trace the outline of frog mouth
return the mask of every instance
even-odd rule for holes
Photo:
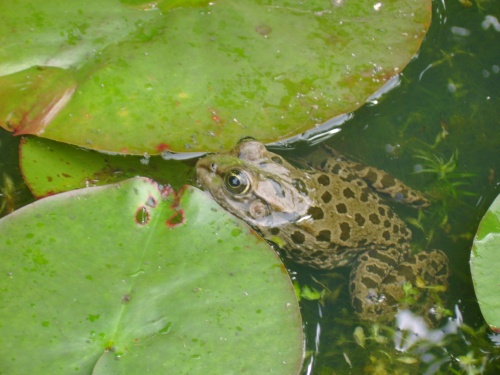
[[[213,180],[215,176],[215,172],[209,169],[210,165],[206,165],[203,163],[201,163],[201,159],[196,165],[196,169],[197,183],[200,188],[204,188],[205,191],[209,185]]]

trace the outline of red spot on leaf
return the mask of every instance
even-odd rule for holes
[[[223,119],[219,116],[218,111],[214,109],[209,109],[209,111],[211,114],[211,120],[215,122],[216,124],[221,125],[224,123]]]
[[[184,210],[182,209],[180,209],[177,211],[166,220],[166,225],[172,228],[183,224],[185,220],[184,214]]]
[[[164,151],[169,150],[171,149],[169,145],[165,143],[161,143],[156,146],[156,150],[159,152],[163,152]]]
[[[288,271],[283,263],[280,263],[280,269],[282,272],[283,273],[288,275]]]

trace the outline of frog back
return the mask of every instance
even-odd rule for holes
[[[385,248],[404,247],[411,240],[411,233],[404,223],[382,199],[375,193],[360,179],[353,178],[348,184],[341,176],[329,173],[308,171],[301,181],[306,188],[310,204],[305,215],[300,215],[296,221],[277,226],[259,226],[265,237],[276,243],[284,242],[283,246],[287,248],[288,255],[296,262],[323,269],[329,269],[350,264],[355,257],[361,252],[375,248],[381,249]]]

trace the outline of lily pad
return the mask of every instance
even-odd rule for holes
[[[136,177],[120,184],[77,190],[42,199],[0,220],[0,374],[142,374],[146,371],[153,374],[222,374],[229,368],[234,373],[261,374],[265,373],[296,374],[300,371],[303,352],[302,326],[297,303],[288,275],[274,252],[247,227],[226,213],[202,192],[189,186],[179,197],[170,190],[162,191],[154,181]]]
[[[230,148],[243,136],[253,136],[266,143],[295,135],[357,108],[403,68],[418,50],[431,19],[431,0],[363,1],[314,0],[290,3],[284,0],[257,1],[247,0],[211,2],[198,0],[149,2],[129,0],[114,1],[88,0],[84,3],[56,0],[38,2],[20,0],[1,4],[0,50],[0,125],[19,134],[34,134],[60,141],[100,150],[134,154],[195,150],[214,151]]]
[[[126,179],[140,175],[145,175],[161,183],[167,183],[175,188],[179,188],[190,180],[194,182],[193,169],[183,162],[178,160],[165,160],[161,157],[144,155],[143,157],[105,154],[80,148],[46,139],[34,137],[24,137],[20,143],[20,165],[24,181],[35,197],[42,197],[80,188],[105,185],[122,181]]]
[[[473,245],[470,260],[472,277],[476,294],[481,311],[486,321],[494,331],[500,332],[500,279],[498,270],[500,267],[500,196],[498,196],[492,204],[480,222]]]

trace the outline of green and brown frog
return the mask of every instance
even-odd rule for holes
[[[293,261],[318,269],[327,270],[348,265],[352,267],[349,286],[352,303],[355,310],[363,319],[376,320],[394,313],[398,298],[402,297],[402,284],[407,281],[415,284],[416,280],[422,280],[433,285],[447,285],[448,273],[448,260],[443,252],[436,250],[411,255],[411,232],[406,225],[381,198],[375,191],[389,195],[398,201],[416,206],[425,206],[429,203],[422,195],[383,171],[347,160],[337,154],[309,170],[296,168],[278,155],[268,151],[264,145],[254,140],[242,140],[231,152],[209,155],[199,160],[196,167],[199,184],[224,208],[245,221],[259,232],[268,240],[278,245]]]

